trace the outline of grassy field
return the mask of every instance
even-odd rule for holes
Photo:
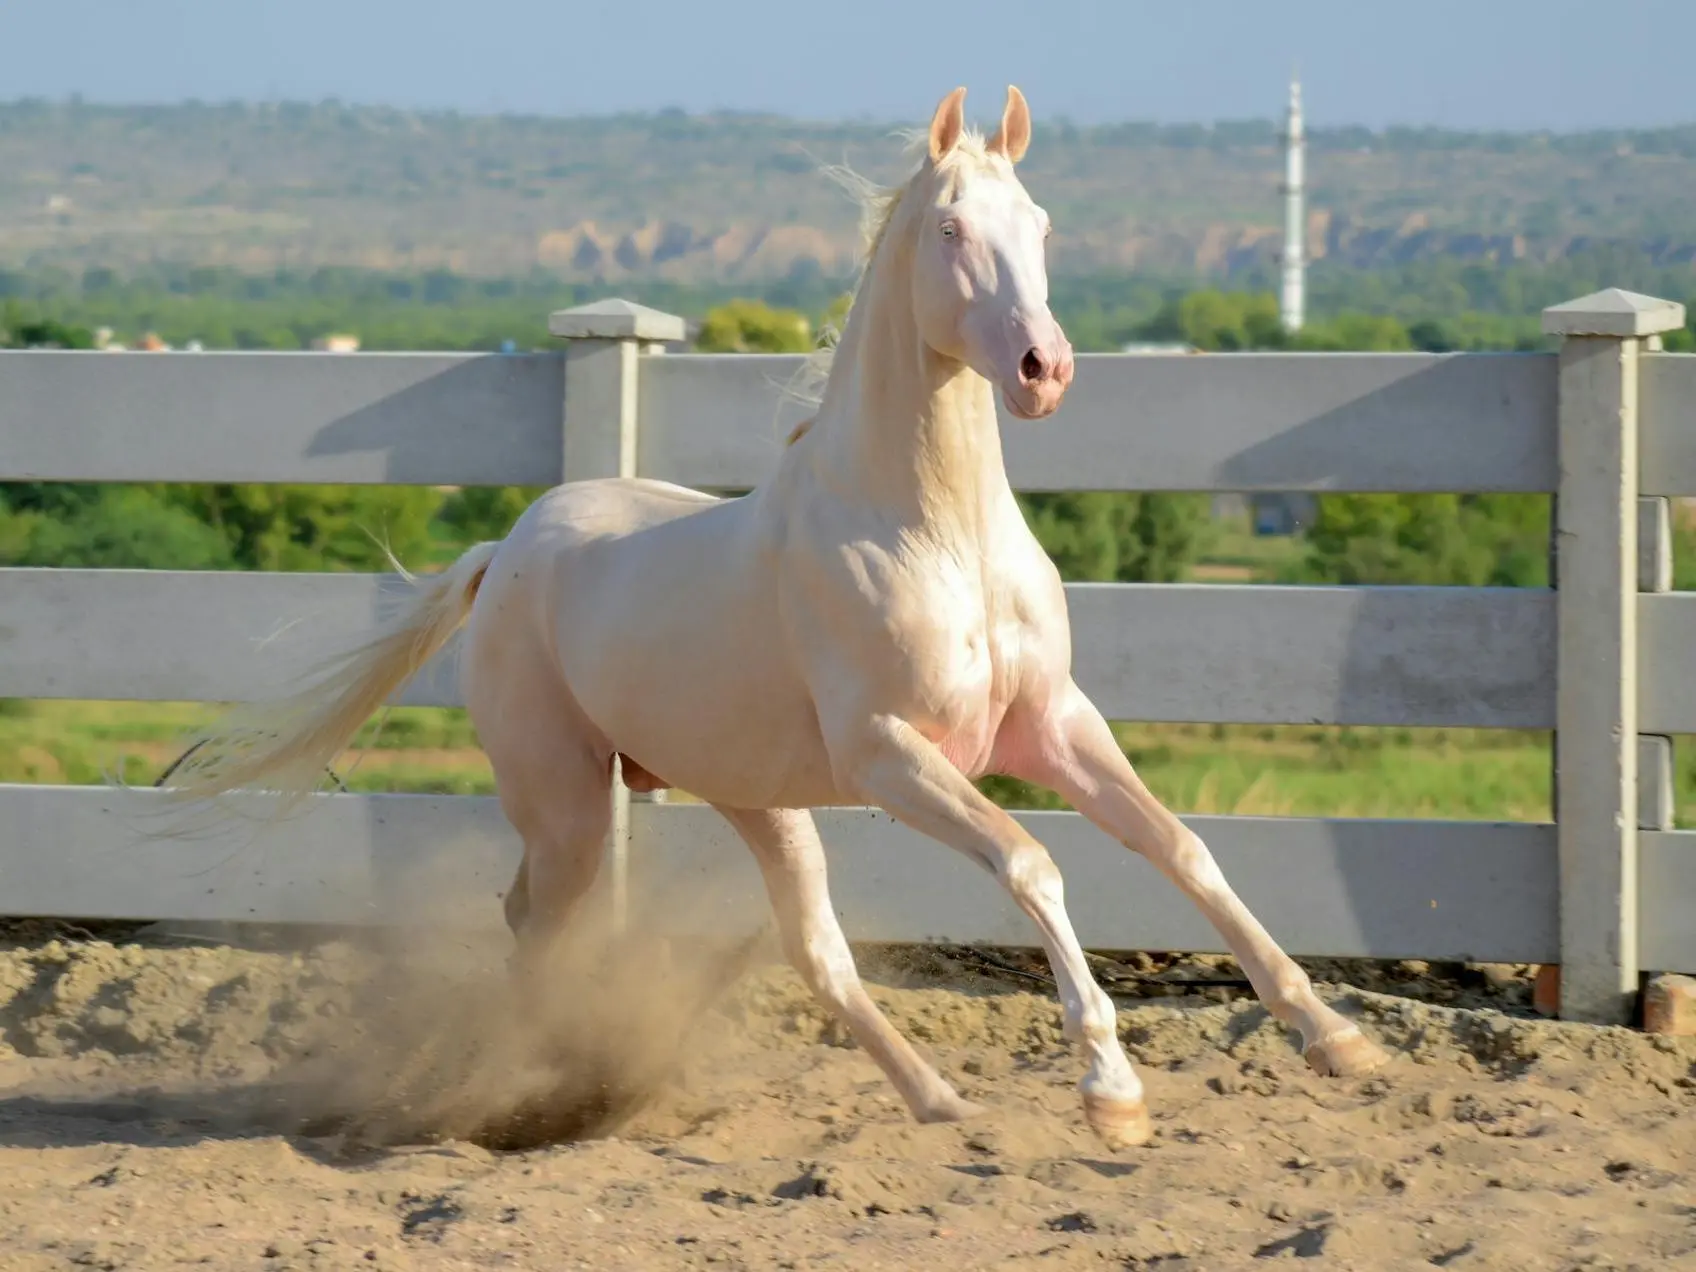
[[[1209,523],[1206,541],[1189,571],[1190,580],[1196,582],[1247,583],[1272,581],[1301,560],[1305,551],[1303,539],[1293,536],[1259,536],[1253,533],[1248,516],[1219,517]]]
[[[1538,821],[1550,816],[1550,763],[1548,735],[1425,729],[1369,729],[1138,724],[1119,727],[1120,742],[1156,793],[1180,811],[1273,815],[1385,816]],[[208,718],[208,709],[190,704],[11,701],[0,705],[0,781],[89,784],[118,778],[135,785],[151,784],[180,751],[191,728]],[[487,794],[493,790],[490,771],[462,711],[405,707],[368,726],[336,770],[351,789]],[[1681,747],[1679,781],[1681,824],[1696,824],[1696,768]],[[997,780],[993,791],[1009,805],[1053,806],[1045,794]]]

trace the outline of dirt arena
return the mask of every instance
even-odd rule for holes
[[[1397,1054],[1389,1070],[1365,1080],[1326,1081],[1307,1073],[1292,1042],[1236,984],[1228,961],[1134,959],[1101,966],[1121,994],[1121,1032],[1148,1085],[1157,1134],[1150,1147],[1111,1155],[1084,1129],[1073,1085],[1079,1075],[1039,958],[988,968],[980,952],[866,954],[876,999],[988,1115],[973,1125],[916,1127],[868,1059],[827,1023],[793,975],[754,950],[751,966],[649,945],[614,964],[565,950],[547,1009],[513,1003],[500,941],[374,946],[339,940],[286,951],[15,926],[0,947],[0,1268],[314,1268],[1235,1269],[1289,1257],[1316,1268],[1696,1269],[1696,1042],[1548,1023],[1530,1012],[1524,969],[1348,968],[1372,987],[1323,989]]]

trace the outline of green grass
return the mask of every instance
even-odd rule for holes
[[[1155,794],[1177,811],[1276,816],[1390,817],[1546,821],[1550,818],[1551,764],[1548,734],[1461,730],[1135,724],[1116,727],[1121,744]],[[119,776],[128,783],[148,786],[181,751],[195,726],[209,720],[213,709],[195,704],[0,701],[0,782],[95,784]],[[464,711],[402,707],[367,725],[335,769],[352,790],[492,794],[492,776]],[[1678,742],[1676,754],[1679,825],[1696,825],[1696,749]],[[1058,807],[1052,794],[995,777],[982,785],[1009,806]]]
[[[0,782],[95,784],[117,775],[131,784],[150,784],[191,741],[194,729],[214,718],[216,708],[203,704],[0,700]],[[385,718],[373,718],[355,738],[363,761],[347,783],[358,789],[450,790],[439,783],[470,773],[487,774],[487,763],[475,748],[475,736],[463,709],[397,708]],[[450,789],[465,794],[474,788],[461,782]],[[476,789],[493,790],[486,780]]]
[[[1545,736],[1444,731],[1136,725],[1120,727],[1121,743],[1160,798],[1184,811],[1303,815],[1412,816],[1545,820],[1549,804],[1548,742]],[[209,718],[211,709],[190,704],[12,702],[0,708],[0,781],[95,784],[117,774],[131,784],[150,784],[182,748],[193,727]],[[463,711],[405,707],[367,725],[337,770],[352,789],[489,793],[493,780]],[[1032,806],[1053,805],[1047,794],[997,779],[987,784],[1008,802]],[[1694,809],[1696,782],[1683,787]]]
[[[1305,541],[1298,536],[1258,536],[1253,533],[1251,519],[1246,517],[1221,518],[1211,523],[1207,539],[1197,554],[1190,571],[1195,581],[1247,582],[1270,582],[1282,577],[1301,561],[1306,551]]]
[[[1278,816],[1421,817],[1478,820],[1548,821],[1550,814],[1550,757],[1548,735],[1456,730],[1178,725],[1117,727],[1120,743],[1153,792],[1172,808],[1185,812]],[[986,785],[1000,801],[1011,806],[1058,807],[1054,796],[1006,779],[991,779]]]

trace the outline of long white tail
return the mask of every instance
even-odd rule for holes
[[[326,770],[368,718],[405,682],[443,647],[466,618],[499,543],[486,541],[469,548],[450,568],[420,583],[418,593],[369,640],[328,660],[315,681],[288,698],[238,707],[196,745],[172,773],[164,790],[172,799],[197,801],[238,789],[262,789],[282,795],[285,808],[311,795],[324,779]]]

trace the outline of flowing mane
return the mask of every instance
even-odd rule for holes
[[[898,133],[905,141],[904,154],[922,156],[910,175],[898,185],[881,186],[844,164],[821,166],[822,173],[852,196],[860,207],[860,267],[852,289],[849,310],[843,325],[850,321],[873,271],[879,251],[907,195],[927,170],[923,158],[928,136],[921,130]],[[816,409],[822,402],[823,390],[830,377],[841,332],[829,324],[821,334],[821,346],[806,356],[800,369],[783,390],[785,397]],[[944,162],[945,171],[965,164],[986,165],[991,162],[981,133],[968,128],[962,135],[955,150]],[[816,417],[809,417],[793,427],[784,444],[791,445],[809,431]]]

